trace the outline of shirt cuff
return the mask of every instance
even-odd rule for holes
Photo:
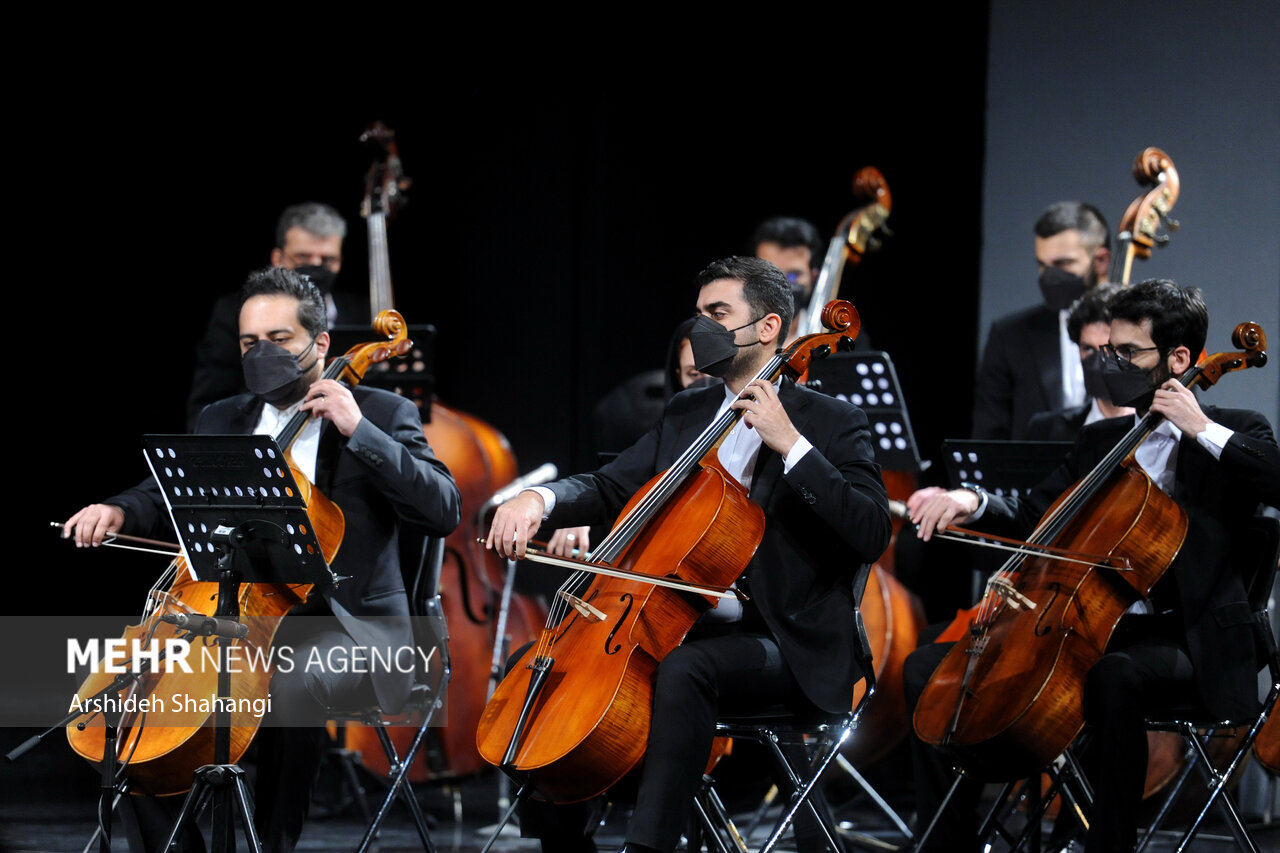
[[[1196,436],[1197,443],[1205,449],[1216,459],[1220,459],[1221,453],[1235,431],[1214,422],[1210,422],[1207,427]]]
[[[811,443],[802,435],[795,443],[790,451],[787,455],[784,461],[784,476],[789,473],[792,469],[803,457],[807,453],[812,449]]]
[[[533,486],[526,490],[534,492],[541,496],[544,502],[544,509],[542,519],[546,520],[554,508],[556,501],[555,494],[548,488],[540,486]]]

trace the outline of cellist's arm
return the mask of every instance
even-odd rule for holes
[[[813,446],[783,474],[783,482],[850,547],[862,562],[873,562],[886,549],[892,531],[886,492],[874,458],[866,416],[862,411],[848,404],[829,398],[818,403],[832,410],[810,420],[808,430],[816,430],[811,438],[806,436]]]
[[[456,528],[460,520],[461,502],[458,487],[447,467],[434,454],[425,438],[416,408],[405,398],[387,394],[365,395],[361,403],[366,409],[349,436],[345,451],[355,457],[401,518],[417,525],[434,535],[446,535]]]

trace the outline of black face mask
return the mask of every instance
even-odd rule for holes
[[[260,340],[251,347],[242,358],[242,367],[247,388],[258,398],[279,408],[286,408],[302,398],[311,383],[307,379],[307,374],[315,365],[318,358],[305,367],[300,366],[299,360],[316,345],[314,338],[312,343],[300,353],[296,355],[279,345],[267,340]]]
[[[807,308],[812,296],[812,289],[808,286],[790,279],[789,284],[793,299],[794,311],[793,316],[798,316],[801,312]]]
[[[1039,284],[1045,304],[1053,310],[1058,311],[1069,308],[1086,290],[1086,279],[1056,267],[1049,266],[1040,274]]]
[[[1082,361],[1082,366],[1085,392],[1090,398],[1110,402],[1110,393],[1102,373],[1102,355],[1100,351],[1095,351]]]
[[[695,365],[698,371],[717,377],[723,377],[730,367],[738,349],[759,344],[759,340],[745,344],[736,344],[735,339],[735,331],[752,325],[763,318],[758,318],[734,329],[727,329],[707,316],[698,315],[689,333],[689,338]]]
[[[1155,392],[1170,376],[1162,363],[1149,371],[1113,356],[1101,358],[1101,375],[1107,390],[1107,395],[1114,406],[1130,406],[1143,412],[1148,410],[1153,400]],[[1163,374],[1157,378],[1152,374]]]
[[[294,268],[294,272],[306,276],[324,295],[332,292],[336,283],[337,274],[325,266],[318,265],[300,266]]]

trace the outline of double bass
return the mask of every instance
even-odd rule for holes
[[[840,752],[856,766],[865,767],[890,751],[908,731],[909,723],[901,682],[902,666],[915,645],[915,639],[925,620],[918,599],[894,575],[895,542],[904,521],[894,516],[891,543],[870,570],[860,607],[875,669],[877,693],[858,726]],[[797,323],[798,335],[814,334],[822,330],[818,308],[837,298],[847,269],[858,265],[867,253],[879,247],[879,236],[892,210],[892,195],[884,175],[873,165],[858,169],[852,183],[853,196],[862,204],[842,218],[830,242],[807,309]],[[905,501],[916,488],[916,471],[883,471],[882,476],[890,500]],[[863,682],[856,685],[852,708],[857,706],[866,690]]]
[[[536,600],[518,593],[510,597],[505,637],[495,637],[503,580],[501,561],[476,544],[483,521],[480,515],[490,497],[519,476],[516,457],[505,435],[487,422],[433,399],[423,414],[424,433],[436,456],[448,466],[461,492],[462,522],[446,539],[440,582],[440,595],[449,632],[450,679],[447,723],[433,732],[434,742],[417,756],[408,776],[411,782],[470,775],[486,767],[474,747],[474,728],[487,697],[495,645],[523,643],[534,638],[547,610]],[[374,314],[394,306],[387,227],[405,201],[412,182],[404,173],[393,129],[376,121],[360,136],[382,152],[370,165],[361,212],[367,223],[369,254],[370,308]],[[360,753],[362,762],[373,772],[385,776],[390,769],[374,729],[348,723],[345,746]],[[411,741],[414,729],[400,726],[387,729],[393,741]]]
[[[193,666],[190,673],[180,670],[145,673],[117,695],[123,707],[134,706],[139,710],[125,713],[118,724],[117,756],[134,791],[161,796],[182,793],[189,789],[195,769],[214,760],[213,709],[172,707],[172,703],[138,702],[141,698],[168,697],[174,694],[209,697],[217,693],[217,668]],[[176,558],[152,588],[139,623],[125,628],[124,640],[147,644],[153,639],[160,644],[186,633],[162,618],[173,614],[214,616],[220,584],[193,580],[184,557]],[[312,584],[241,584],[236,594],[240,621],[250,629],[245,637],[232,642],[242,660],[271,659],[269,650],[279,624],[291,608],[307,599]],[[357,385],[371,366],[407,352],[412,347],[403,318],[397,312],[384,312],[375,319],[374,328],[384,338],[356,347],[328,364],[322,377]],[[238,762],[252,740],[262,719],[240,700],[266,699],[273,668],[245,666],[232,680],[232,698],[237,700],[231,719],[229,762]],[[332,561],[341,546],[345,524],[341,510],[312,485],[289,460],[326,563]],[[106,726],[99,715],[67,727],[67,738],[73,750],[92,763],[101,762],[106,744]],[[311,415],[299,411],[278,433],[275,440],[287,452]],[[77,690],[77,697],[90,696],[110,686],[115,677],[104,668],[90,674]],[[193,650],[202,642],[214,646],[216,638],[192,639]]]
[[[1133,602],[1147,596],[1180,551],[1189,525],[1185,511],[1155,486],[1133,457],[1137,448],[1164,418],[1149,411],[1091,472],[1052,504],[1018,554],[988,581],[988,591],[968,627],[967,636],[956,643],[933,674],[917,705],[913,724],[920,738],[948,753],[977,780],[1008,781],[1033,775],[1065,750],[1083,728],[1082,688],[1088,671],[1102,655],[1121,616]],[[1221,353],[1204,359],[1179,379],[1184,386],[1211,387],[1226,373],[1266,363],[1265,336],[1258,324],[1241,323],[1231,338],[1242,351]]]
[[[710,602],[735,592],[725,588],[740,576],[764,536],[764,511],[721,466],[716,449],[741,416],[741,409],[730,408],[710,423],[662,474],[655,476],[628,501],[610,534],[595,548],[591,562],[543,557],[538,559],[596,574],[595,580],[581,571],[562,587],[538,643],[529,649],[509,672],[486,707],[476,734],[483,757],[551,802],[572,802],[592,797],[615,784],[639,762],[647,741],[654,675],[659,662],[678,645]],[[754,377],[768,381],[786,371],[794,376],[805,372],[811,358],[833,350],[857,334],[857,314],[848,302],[829,304],[824,320],[835,332],[802,338],[768,361]]]

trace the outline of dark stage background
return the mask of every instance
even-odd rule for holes
[[[414,181],[409,204],[388,230],[397,306],[410,322],[436,325],[439,398],[492,424],[508,436],[523,471],[550,460],[567,473],[595,466],[589,419],[597,399],[628,376],[661,366],[672,328],[693,310],[692,278],[710,259],[745,251],[756,222],[775,213],[804,216],[829,233],[855,204],[850,187],[855,170],[870,163],[883,171],[893,196],[892,238],[846,277],[843,294],[854,301],[875,344],[893,354],[925,453],[967,429],[974,362],[985,51],[972,42],[961,49],[939,39],[934,48],[949,69],[939,110],[904,111],[912,86],[891,76],[879,84],[890,93],[860,104],[819,86],[686,85],[674,90],[573,86],[547,90],[469,82],[433,87],[396,99],[347,100],[313,114],[300,130],[267,118],[273,110],[225,99],[171,108],[157,129],[150,101],[111,111],[89,137],[85,115],[61,115],[56,147],[75,180],[58,194],[94,228],[56,235],[33,287],[62,326],[56,344],[34,333],[43,366],[60,390],[45,386],[38,394],[54,416],[38,433],[48,472],[27,508],[37,529],[144,477],[140,435],[181,430],[194,346],[216,295],[236,288],[250,269],[267,263],[276,216],[288,203],[311,199],[332,203],[350,219],[340,288],[364,291],[367,280],[366,235],[359,213],[364,174],[375,152],[357,142],[368,122],[381,118],[396,130],[405,171]],[[155,567],[147,557],[73,554],[51,535],[45,552],[74,575],[118,577],[120,583],[58,607],[135,612]]]

